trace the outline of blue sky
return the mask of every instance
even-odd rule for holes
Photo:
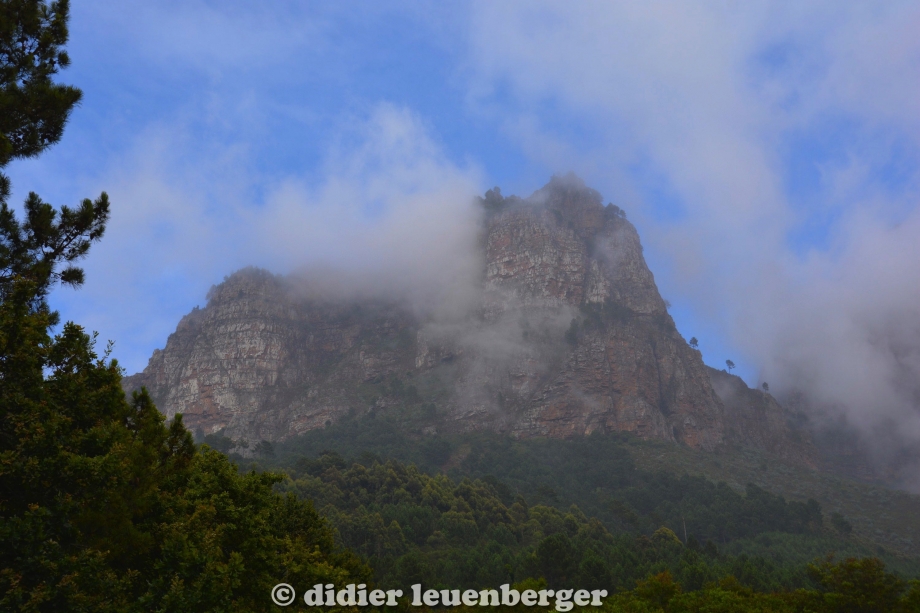
[[[240,267],[253,263],[281,273],[316,266],[372,277],[400,274],[426,280],[451,267],[475,223],[466,208],[469,197],[498,184],[506,194],[528,195],[555,174],[572,170],[626,211],[641,233],[649,263],[684,337],[697,336],[706,362],[720,368],[729,357],[751,386],[768,379],[774,389],[808,386],[829,402],[848,404],[851,418],[867,425],[898,418],[920,439],[915,382],[920,379],[920,199],[920,7],[913,1],[875,5],[829,1],[717,3],[412,2],[272,3],[147,0],[74,2],[69,47],[73,65],[60,77],[85,91],[60,144],[40,158],[10,165],[16,203],[31,189],[58,205],[108,191],[114,204],[109,232],[85,262],[89,280],[81,290],[56,290],[52,302],[64,315],[116,342],[114,354],[129,373],[138,371],[190,308],[204,304],[207,288]]]

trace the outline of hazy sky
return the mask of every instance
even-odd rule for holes
[[[249,263],[285,273],[301,266],[425,279],[455,261],[475,226],[468,199],[492,186],[526,197],[556,173],[573,171],[627,212],[643,239],[647,259],[684,337],[697,336],[706,362],[721,368],[729,357],[751,386],[767,380],[774,389],[808,384],[826,401],[848,403],[851,418],[872,429],[896,419],[909,439],[920,440],[917,412],[920,375],[920,7],[917,2],[856,3],[828,2],[383,2],[81,1],[73,2],[69,68],[61,77],[85,92],[61,143],[40,158],[10,165],[16,203],[31,189],[55,204],[71,204],[106,189],[114,203],[110,231],[85,262],[88,281],[80,291],[58,290],[52,300],[62,314],[116,341],[114,354],[130,373],[141,369],[179,321],[225,275]]]

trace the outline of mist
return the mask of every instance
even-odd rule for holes
[[[719,369],[732,356],[751,386],[767,381],[778,398],[804,394],[813,425],[856,427],[863,446],[883,465],[896,457],[920,453],[920,121],[920,44],[913,33],[920,24],[920,11],[913,3],[892,3],[879,10],[821,2],[787,5],[754,2],[737,9],[662,1],[649,6],[580,5],[563,10],[548,3],[479,5],[472,32],[477,90],[486,105],[499,85],[509,91],[517,112],[506,119],[506,130],[544,164],[576,168],[590,184],[627,210],[639,230],[661,292],[679,307],[677,322],[684,335],[699,335],[705,360]],[[561,126],[574,122],[591,127],[599,137],[579,147]],[[916,489],[920,481],[920,463],[898,477]]]
[[[456,317],[468,310],[472,287],[481,274],[481,254],[475,249],[483,212],[474,199],[482,192],[482,171],[473,163],[454,163],[421,117],[407,108],[383,102],[350,120],[326,149],[320,166],[312,171],[266,177],[254,169],[250,154],[244,148],[226,148],[219,144],[194,145],[196,164],[190,164],[176,153],[190,154],[186,126],[158,126],[138,136],[132,151],[90,185],[88,192],[107,190],[115,204],[107,233],[86,261],[87,284],[80,292],[58,291],[53,298],[66,316],[116,342],[114,355],[129,373],[142,370],[154,348],[161,348],[181,317],[197,304],[202,306],[209,287],[238,269],[254,265],[298,280],[301,291],[338,299],[398,299],[421,314],[437,311],[441,317]]]
[[[445,317],[466,312],[475,296],[474,287],[481,275],[482,255],[477,248],[483,211],[476,201],[480,181],[475,170],[453,166],[427,132],[421,121],[408,110],[385,105],[377,108],[362,129],[360,144],[332,154],[325,164],[326,178],[315,189],[293,180],[281,186],[268,197],[262,210],[251,212],[253,232],[247,239],[255,257],[271,261],[300,281],[303,291],[337,299],[378,298],[401,301],[420,314],[436,311]]]
[[[920,284],[917,279],[920,250],[920,219],[915,215],[891,227],[866,216],[853,220],[844,250],[837,257],[816,255],[803,264],[798,277],[778,289],[768,311],[749,307],[751,314],[762,319],[751,324],[751,353],[762,361],[762,377],[776,382],[784,392],[802,392],[810,402],[810,416],[818,427],[838,427],[841,421],[860,432],[866,449],[883,470],[893,470],[906,487],[920,491]]]

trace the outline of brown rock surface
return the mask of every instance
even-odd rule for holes
[[[356,412],[398,409],[427,423],[421,431],[494,429],[518,436],[574,437],[597,431],[626,431],[709,450],[729,441],[806,459],[809,442],[795,439],[773,401],[756,414],[739,412],[734,398],[747,394],[733,383],[725,404],[712,385],[721,382],[677,331],[644,260],[638,233],[616,206],[603,205],[599,194],[571,176],[556,179],[527,199],[488,194],[481,246],[485,253],[480,309],[461,321],[442,321],[434,314],[423,318],[397,304],[367,301],[325,301],[308,297],[289,280],[253,268],[239,271],[211,290],[206,308],[187,314],[144,371],[125,380],[126,390],[146,385],[167,417],[181,412],[190,428],[250,440],[281,440]]]
[[[240,270],[210,291],[206,308],[194,311],[182,319],[163,350],[155,351],[145,371],[125,379],[126,390],[146,386],[162,411],[170,418],[180,412],[189,428],[250,440],[276,440],[318,427],[339,416],[353,405],[362,384],[411,368],[413,330],[406,314],[384,304],[334,304],[298,299],[286,280],[259,269]]]

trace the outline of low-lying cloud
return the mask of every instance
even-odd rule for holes
[[[455,164],[446,156],[421,119],[405,108],[382,103],[341,135],[312,181],[301,177],[265,178],[252,169],[244,150],[216,149],[192,167],[172,152],[188,150],[181,127],[158,126],[140,137],[136,153],[98,181],[115,203],[108,233],[87,261],[88,283],[79,293],[56,292],[55,299],[66,306],[67,315],[106,338],[117,339],[115,355],[130,373],[142,369],[154,347],[161,347],[181,316],[203,299],[208,287],[233,271],[251,265],[301,277],[306,287],[347,296],[372,295],[407,299],[425,309],[463,307],[471,281],[481,272],[475,249],[480,211],[473,201],[480,188],[479,170]],[[135,349],[130,354],[120,350],[122,344]],[[130,308],[133,317],[122,316]]]
[[[488,105],[501,90],[518,109],[506,122],[507,133],[529,147],[549,143],[533,154],[536,161],[581,169],[590,183],[627,208],[651,250],[662,292],[690,305],[699,322],[727,332],[757,384],[766,379],[777,393],[803,391],[830,419],[842,415],[881,448],[920,448],[920,114],[920,40],[914,34],[920,25],[920,9],[911,2],[892,2],[881,8],[825,2],[782,4],[760,2],[735,7],[675,2],[562,5],[531,3],[478,3],[471,32],[476,99]],[[559,143],[560,125],[577,121],[601,135],[573,156]]]
[[[324,293],[337,292],[356,296],[362,294],[407,299],[414,305],[440,309],[466,302],[471,294],[468,290],[481,273],[481,255],[476,252],[482,210],[474,202],[481,182],[475,169],[461,168],[448,161],[418,118],[406,110],[385,105],[377,109],[364,127],[359,146],[334,153],[326,164],[324,181],[314,188],[297,181],[289,181],[268,195],[263,210],[251,211],[253,234],[248,238],[254,251],[261,251],[308,282],[321,287]]]

